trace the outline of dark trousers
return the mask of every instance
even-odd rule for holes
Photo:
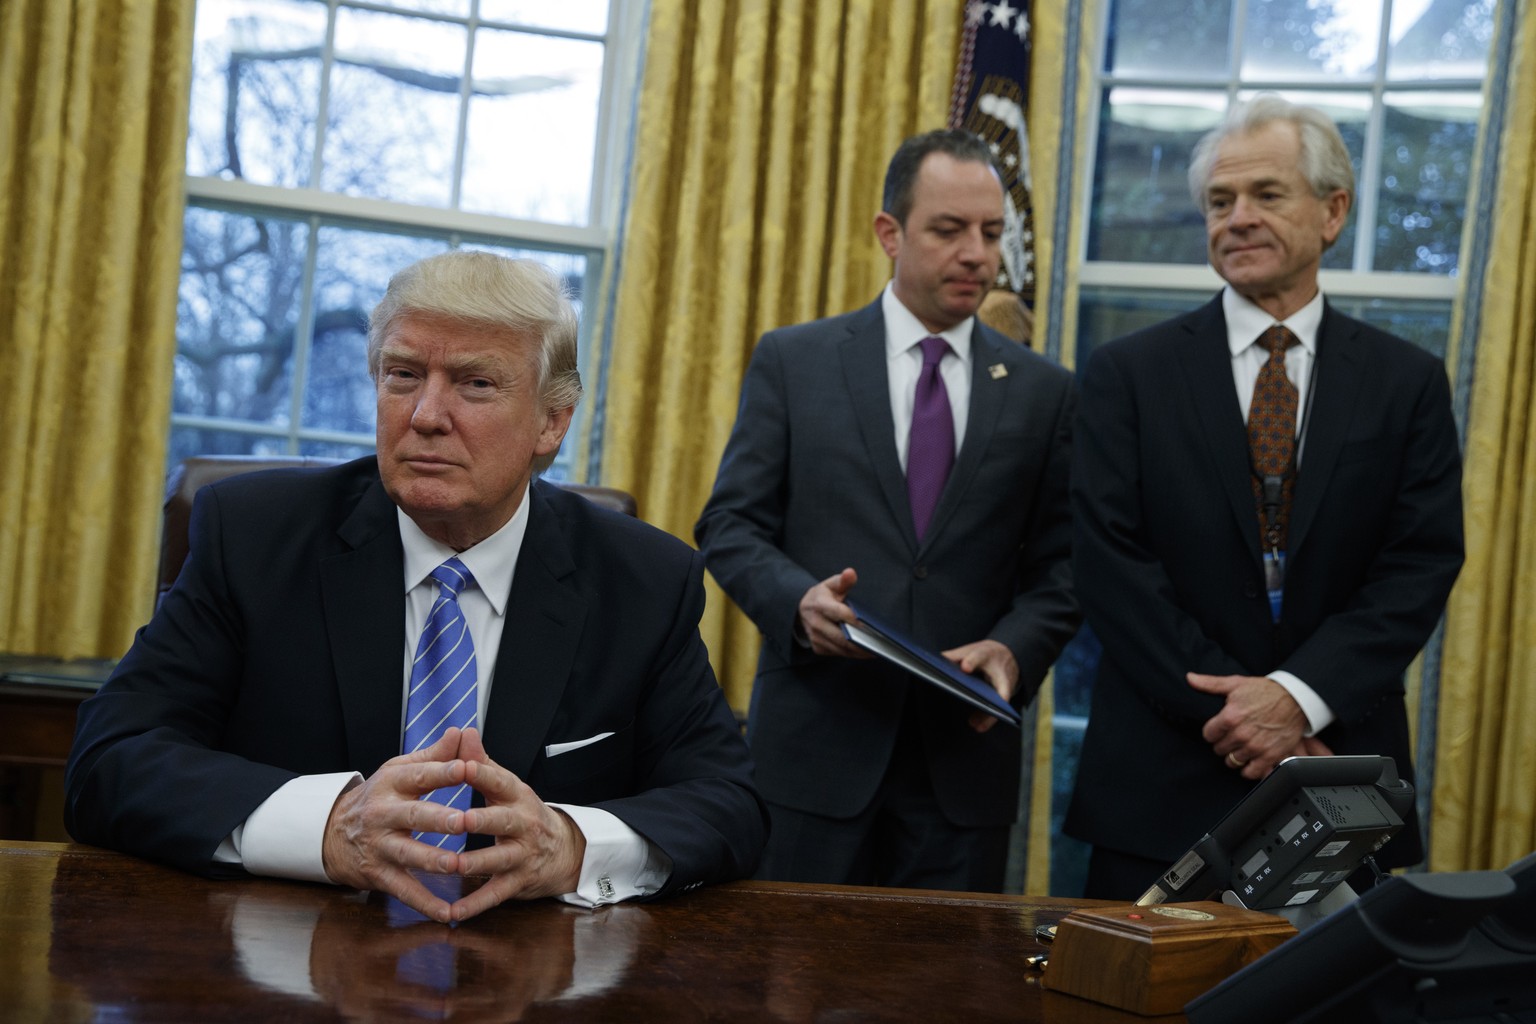
[[[875,799],[860,815],[849,819],[829,818],[770,803],[771,832],[757,875],[758,879],[959,891],[1001,892],[1004,884],[1010,828],[1006,826],[979,828],[959,827],[947,821],[934,796],[921,738],[913,727],[905,727],[897,742],[896,751]]]

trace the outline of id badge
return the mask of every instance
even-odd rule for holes
[[[1264,553],[1263,560],[1265,584],[1273,622],[1278,623],[1281,617],[1286,556],[1284,552],[1272,550]]]

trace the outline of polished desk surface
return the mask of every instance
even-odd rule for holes
[[[704,888],[666,900],[581,911],[551,900],[504,905],[454,928],[426,921],[380,895],[267,879],[210,881],[125,856],[79,845],[0,842],[0,1017],[6,1020],[87,1021],[220,1021],[453,1020],[476,1021],[960,1021],[1145,1022],[1149,1020],[1043,989],[1028,957],[1045,951],[1034,930],[1089,902],[1075,900],[749,882]]]

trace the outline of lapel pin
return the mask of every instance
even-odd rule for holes
[[[1006,366],[1001,363],[996,363],[988,367],[988,371],[992,379],[996,380],[1004,378],[1008,376],[1008,371]]]

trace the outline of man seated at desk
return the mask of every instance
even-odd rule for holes
[[[179,580],[98,695],[82,705],[66,778],[65,824],[73,837],[208,875],[248,872],[382,890],[437,921],[464,920],[505,900],[554,896],[588,906],[750,875],[766,837],[766,812],[752,785],[750,758],[713,675],[697,626],[704,604],[699,555],[662,532],[533,478],[556,454],[580,395],[574,311],[555,276],[535,262],[455,250],[398,272],[369,322],[368,362],[377,390],[377,455],[323,470],[279,470],[235,477],[200,491],[191,517],[190,554]],[[485,885],[449,904],[411,872],[488,876]]]

